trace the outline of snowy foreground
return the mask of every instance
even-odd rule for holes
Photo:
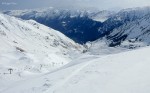
[[[40,75],[41,76],[34,77],[11,84],[1,91],[0,93],[149,93],[150,91],[150,66],[150,57],[149,59],[150,51],[150,47],[145,47],[147,48],[143,48],[131,51],[107,55],[93,55],[85,54],[83,55],[79,58],[62,67],[61,68],[49,73]],[[1,83],[0,84],[5,83],[10,83],[6,81],[5,81]],[[14,79],[13,77],[9,76],[10,79]]]

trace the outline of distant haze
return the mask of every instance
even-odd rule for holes
[[[23,9],[27,9],[38,8],[49,7],[66,8],[88,8],[92,7],[97,8],[102,10],[107,9],[119,9],[124,8],[135,7],[150,6],[150,0],[0,0],[0,10],[6,10]]]

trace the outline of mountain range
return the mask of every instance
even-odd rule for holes
[[[21,18],[26,20],[31,19],[32,19],[40,23],[50,27],[61,32],[76,42],[82,44],[86,43],[88,41],[93,41],[101,37],[103,33],[104,34],[106,33],[98,30],[100,30],[99,28],[103,26],[103,24],[102,22],[106,20],[112,15],[114,14],[114,12],[106,11],[96,11],[98,10],[93,11],[89,11],[81,10],[83,11],[77,10],[60,9],[56,9],[51,7],[50,8],[33,10],[24,10],[4,11],[4,13],[9,15]]]
[[[150,91],[149,84],[150,86],[150,74],[149,64],[150,58],[149,59],[150,50],[150,7],[132,8],[124,9],[118,12],[103,10],[102,11],[96,10],[91,11],[85,10],[80,10],[58,9],[50,7],[50,8],[39,9],[23,10],[17,10],[3,11],[0,15],[0,85],[0,93],[70,93],[149,93]]]
[[[143,8],[138,7],[136,8],[132,8],[124,9],[118,12],[109,11],[103,10],[105,11],[97,11],[99,10],[91,11],[87,11],[73,10],[65,9],[67,10],[62,9],[48,8],[41,10],[43,9],[28,10],[24,10],[4,11],[4,13],[9,15],[18,17],[26,20],[31,19],[35,20],[40,23],[50,27],[57,30],[61,32],[76,42],[81,44],[85,44],[85,43],[90,41],[94,41],[98,39],[103,38],[105,37],[109,42],[109,46],[115,46],[120,45],[122,41],[132,39],[132,40],[137,38],[139,36],[133,36],[135,37],[130,36],[130,38],[127,38],[130,33],[128,31],[128,34],[122,34],[127,32],[125,31],[128,29],[130,24],[130,30],[133,29],[131,30],[137,29],[135,26],[135,22],[136,22],[140,25],[144,25],[142,21],[148,21],[148,17],[150,13],[150,7],[141,7]],[[142,33],[144,33],[141,26],[141,29],[139,30],[138,34],[142,35]],[[149,30],[149,28],[148,28],[144,30]],[[147,27],[145,26],[144,26],[143,29]]]

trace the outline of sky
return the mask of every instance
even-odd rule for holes
[[[90,7],[94,8],[97,8],[101,10],[115,9],[128,8],[135,7],[150,6],[150,0],[0,0],[0,10],[8,10],[29,9],[38,8],[49,7],[66,8],[92,8]]]

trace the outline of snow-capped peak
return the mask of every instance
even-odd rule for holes
[[[30,17],[28,16],[36,15],[35,17],[50,17],[48,18],[58,17],[58,16],[62,18],[66,17],[67,16],[74,17],[78,17],[78,16],[82,17],[86,16],[94,20],[98,21],[103,22],[108,19],[108,18],[114,14],[116,13],[114,12],[109,11],[105,10],[101,10],[93,9],[86,10],[88,9],[63,9],[51,7],[47,7],[49,8],[34,9],[24,10],[15,10],[7,11],[3,11],[3,13],[14,16],[19,17],[27,16]]]

